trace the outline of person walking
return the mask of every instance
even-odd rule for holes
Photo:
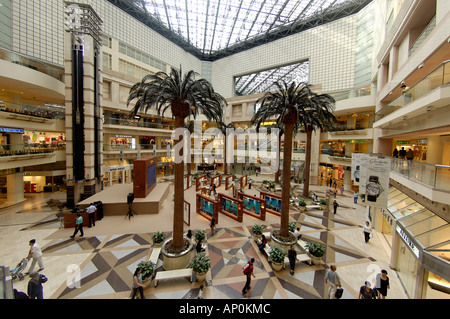
[[[77,214],[76,222],[75,227],[75,228],[74,232],[72,236],[69,237],[74,238],[76,234],[80,231],[80,237],[82,237],[84,236],[83,227],[83,216],[82,218],[81,214]]]
[[[213,218],[212,217],[210,225],[211,231],[211,236],[215,235],[214,234],[215,228],[216,230],[215,219]]]
[[[393,152],[393,156],[394,158],[398,158],[399,156],[399,152],[397,148],[395,148]]]
[[[337,287],[341,287],[341,284],[339,276],[337,272],[336,273],[337,267],[333,264],[331,264],[330,269],[326,272],[325,279],[325,284],[329,284],[328,297],[328,299],[336,299],[335,295]]]
[[[243,289],[242,290],[242,294],[244,297],[251,288],[251,276],[255,277],[255,275],[253,273],[253,264],[255,260],[256,259],[252,258],[251,259],[244,267],[243,271],[246,276],[246,283]]]
[[[335,187],[333,190],[333,195],[335,199],[337,195],[337,190]]]
[[[366,221],[366,222],[363,228],[363,231],[365,239],[365,243],[368,243],[369,239],[370,241],[372,231],[370,225],[369,221]]]
[[[376,299],[376,295],[375,291],[371,288],[371,286],[370,282],[366,281],[365,280],[365,285],[360,287],[360,289],[358,299]]]
[[[44,270],[44,266],[42,258],[42,252],[40,246],[37,244],[35,239],[31,239],[29,242],[30,249],[27,258],[27,260],[33,259],[33,260],[26,275],[34,272],[34,268],[36,264],[37,262],[39,266],[40,267],[38,271],[39,272],[43,270]]]
[[[380,273],[376,275],[376,279],[375,288],[377,290],[379,299],[385,299],[387,295],[387,292],[390,287],[389,281],[389,277],[387,275],[387,271],[383,269]]]
[[[90,206],[85,209],[85,210],[88,214],[88,218],[89,222],[88,228],[91,228],[91,226],[95,226],[95,213],[97,210],[96,206],[91,203]]]
[[[142,283],[142,270],[139,266],[135,271],[133,277],[132,292],[131,299],[135,299],[135,298],[137,295],[138,291],[139,291],[141,299],[145,299],[143,289],[145,287]]]
[[[334,214],[335,216],[337,212],[337,208],[339,207],[339,205],[335,199],[333,203]]]
[[[204,286],[202,285],[200,285],[199,290],[199,295],[198,293],[197,299],[203,299],[203,290]]]
[[[252,179],[249,179],[248,186],[249,184],[249,189],[251,189],[252,183]]]
[[[33,272],[29,274],[31,278],[28,283],[27,290],[28,295],[28,299],[43,299],[43,288],[42,283],[46,283],[47,279],[44,275],[40,275],[40,274],[36,272]]]
[[[357,192],[355,191],[353,195],[354,203],[357,204],[357,201],[359,196]]]
[[[291,245],[291,246],[288,252],[288,257],[291,269],[290,272],[291,276],[292,275],[294,274],[295,266],[297,259],[297,253],[295,249],[295,245]]]

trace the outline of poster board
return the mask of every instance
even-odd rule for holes
[[[258,197],[239,192],[238,194],[238,198],[242,201],[242,211],[247,214],[259,219],[264,220],[266,219],[266,200]]]
[[[235,178],[234,174],[230,175],[225,178],[225,190],[227,190],[231,188],[232,188],[232,181],[236,180],[235,179]]]
[[[203,175],[201,175],[197,177],[196,182],[196,191],[199,191],[202,186],[206,186],[207,179],[207,175],[205,174]]]
[[[156,185],[156,168],[157,158],[153,156],[143,157],[144,158],[136,159],[133,163],[133,190],[135,198],[146,198]]]
[[[185,175],[184,178],[184,190],[186,190],[192,186],[192,175]]]
[[[228,216],[240,222],[244,221],[243,220],[242,201],[231,196],[221,193],[220,192],[218,196],[219,208],[219,212]]]
[[[184,208],[183,215],[184,213],[183,219],[184,223],[188,225],[186,226],[190,226],[190,203],[185,200],[184,203]]]
[[[217,188],[221,186],[221,175],[219,174],[217,175],[216,175],[212,177],[211,178],[211,185],[210,183],[211,187],[214,183],[215,184]]]
[[[215,220],[215,224],[219,223],[218,222],[218,206],[219,202],[214,200],[211,198],[207,196],[200,194],[196,193],[196,212],[210,221],[213,217]]]
[[[248,179],[248,175],[246,174],[240,177],[240,189],[244,189],[247,185]]]
[[[260,198],[265,200],[265,204],[266,212],[277,215],[277,216],[281,216],[281,198],[283,198],[279,195],[274,194],[266,192],[260,192]]]

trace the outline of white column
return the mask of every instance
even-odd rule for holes
[[[7,203],[10,204],[14,204],[19,203],[25,200],[24,195],[23,173],[17,173],[13,174],[7,175]]]

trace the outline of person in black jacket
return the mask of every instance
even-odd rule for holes
[[[28,284],[27,290],[28,294],[28,299],[43,299],[43,288],[42,283],[46,282],[46,277],[36,272],[29,273],[31,278]]]
[[[288,257],[291,269],[290,272],[291,275],[294,274],[295,265],[297,258],[297,253],[294,245],[292,245],[288,252]]]

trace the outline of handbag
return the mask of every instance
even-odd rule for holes
[[[339,299],[342,297],[343,293],[343,288],[340,287],[336,289],[335,296],[338,300]]]

